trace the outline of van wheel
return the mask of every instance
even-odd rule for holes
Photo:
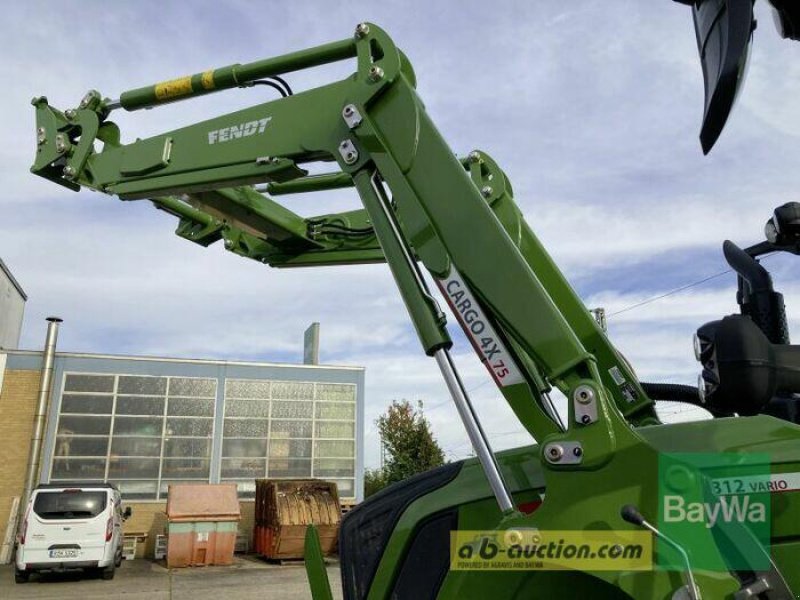
[[[114,577],[116,568],[114,564],[110,565],[110,566],[103,568],[101,572],[102,576],[102,579],[107,580],[112,580]]]
[[[116,555],[114,563],[115,567],[119,568],[122,564],[123,560],[123,556],[121,550],[120,551],[117,555]]]
[[[21,570],[15,569],[15,583],[25,583],[29,581],[30,576],[30,572]]]

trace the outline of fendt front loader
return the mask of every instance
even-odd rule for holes
[[[800,440],[794,392],[800,390],[798,348],[789,345],[782,300],[755,257],[769,250],[797,251],[800,212],[795,204],[780,208],[771,221],[771,241],[745,250],[726,244],[726,256],[740,275],[740,314],[703,326],[697,336],[697,351],[705,370],[701,388],[643,384],[611,343],[522,218],[505,172],[483,150],[457,156],[438,133],[415,90],[416,76],[408,58],[379,26],[363,22],[348,39],[249,64],[236,64],[127,91],[114,100],[91,90],[74,109],[61,111],[36,97],[37,149],[33,172],[75,191],[87,187],[126,200],[146,199],[179,219],[177,235],[206,247],[218,241],[239,255],[281,268],[387,262],[424,350],[438,364],[474,448],[476,459],[453,463],[387,488],[346,515],[340,533],[342,586],[345,599],[512,599],[791,599],[800,594]],[[753,25],[752,0],[691,1],[706,82],[706,111],[702,139],[706,151],[719,134],[738,87]],[[435,283],[508,404],[538,444],[493,454],[451,357],[445,314],[430,291]],[[115,110],[133,111],[259,83],[279,88],[282,98],[126,144],[111,117]],[[275,202],[276,196],[354,187],[364,208],[305,219]],[[290,72],[354,58],[355,72],[343,80],[293,94],[282,77]],[[661,424],[654,408],[655,400],[681,400],[707,407],[717,418],[693,423]],[[307,538],[307,567],[315,598],[331,597],[313,527]],[[791,3],[773,2],[790,36],[797,15]],[[569,415],[562,421],[549,398],[554,389],[566,396]],[[310,175],[304,167],[323,160],[332,165],[329,173]]]

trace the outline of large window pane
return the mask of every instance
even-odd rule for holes
[[[111,454],[117,456],[137,456],[141,457],[160,456],[161,450],[161,439],[150,437],[115,437],[112,442],[111,449]]]
[[[316,402],[316,419],[334,419],[355,420],[355,404],[347,403],[324,403]]]
[[[225,393],[226,398],[239,398],[266,399],[270,398],[270,381],[248,380],[227,380],[226,384]]]
[[[69,416],[65,415],[60,417],[58,428],[58,434],[108,435],[110,429],[111,417],[79,416]]]
[[[211,399],[179,398],[170,397],[168,403],[167,414],[171,416],[201,416],[214,417],[214,407],[215,401]]]
[[[131,481],[123,480],[114,482],[120,490],[124,502],[126,501],[144,499],[156,499],[157,481]]]
[[[182,457],[205,458],[210,457],[211,451],[211,440],[207,438],[170,438],[164,440],[164,457]]]
[[[353,479],[328,479],[337,484],[337,490],[340,498],[355,498],[355,488]]]
[[[114,422],[114,435],[154,436],[158,437],[162,437],[163,417],[121,417],[117,416]]]
[[[295,419],[312,418],[313,406],[313,402],[287,401],[272,401],[272,418],[284,418]]]
[[[225,404],[225,417],[268,418],[270,415],[270,402],[267,400],[254,400],[232,399],[226,399]]]
[[[63,458],[54,458],[53,463],[51,479],[68,480],[102,480],[105,473],[105,459]]]
[[[225,457],[265,457],[267,449],[267,439],[227,439],[223,441],[222,455]]]
[[[108,437],[81,437],[66,435],[66,436],[56,436],[55,453],[56,456],[84,456],[105,457],[108,449]]]
[[[354,439],[355,427],[353,422],[344,422],[332,421],[324,422],[316,421],[316,438],[343,438]]]
[[[73,374],[66,374],[65,381],[64,392],[81,392],[112,393],[114,390],[114,376],[110,375],[95,375]]]
[[[221,477],[226,478],[264,478],[266,471],[266,459],[246,458],[248,459],[222,459],[221,472]]]
[[[317,384],[317,400],[345,402],[355,402],[356,398],[356,388],[354,385],[340,384]]]
[[[116,407],[116,414],[121,415],[163,415],[164,412],[165,400],[162,398],[131,396],[118,396]]]
[[[169,384],[169,392],[170,396],[200,397],[210,398],[214,398],[216,394],[216,380],[212,379],[186,378],[176,377],[171,377]]]
[[[110,459],[108,479],[157,479],[159,470],[159,459],[139,458],[114,458]]]
[[[109,395],[81,395],[63,394],[60,409],[62,413],[99,414],[111,414],[113,406],[113,396]]]
[[[131,376],[119,376],[118,393],[123,394],[166,395],[167,379],[163,377]]]
[[[234,481],[230,479],[224,482],[229,483],[236,483],[237,485],[238,497],[241,499],[251,499],[255,497],[255,481],[251,479],[240,481]]]
[[[312,438],[312,421],[303,421],[273,420],[271,426],[271,435],[272,439],[289,438]]]
[[[352,459],[314,459],[314,477],[324,478],[333,477],[354,477],[355,473],[355,461]]]
[[[311,477],[311,460],[307,459],[292,459],[270,458],[268,470],[269,477],[282,478]]]
[[[213,428],[213,419],[205,418],[167,418],[167,436],[211,437]]]
[[[161,473],[162,477],[178,479],[208,479],[210,470],[210,463],[208,459],[174,458],[168,458],[163,461]]]
[[[226,419],[224,423],[224,437],[251,437],[266,438],[268,431],[268,421],[264,420],[252,421],[242,419],[238,420]]]
[[[272,393],[271,398],[276,399],[302,399],[313,400],[314,396],[314,385],[310,383],[280,382],[273,382],[272,387]]]
[[[269,443],[269,455],[272,457],[282,457],[311,458],[312,440],[271,439]]]
[[[315,443],[315,456],[320,457],[354,457],[354,442],[348,441],[319,441]]]

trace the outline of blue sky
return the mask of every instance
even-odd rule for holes
[[[0,201],[0,254],[30,295],[22,347],[40,347],[46,314],[63,316],[62,350],[293,361],[301,359],[302,332],[310,321],[321,321],[323,361],[367,366],[367,463],[377,462],[377,439],[372,421],[393,398],[424,399],[435,431],[451,458],[465,455],[469,448],[434,363],[422,354],[385,266],[277,272],[225,252],[221,247],[201,248],[173,236],[174,220],[143,202],[123,202],[88,191],[76,194],[28,174],[34,150],[33,96],[45,94],[59,108],[73,107],[90,87],[115,98],[124,90],[208,68],[250,61],[348,37],[357,23],[368,19],[384,27],[415,64],[419,92],[434,120],[457,154],[479,147],[493,155],[508,173],[524,215],[589,306],[604,306],[610,314],[725,269],[719,246],[725,237],[745,245],[761,240],[763,223],[777,204],[797,199],[796,149],[800,136],[800,68],[796,45],[778,40],[762,1],[748,82],[725,133],[710,156],[702,156],[697,138],[702,112],[702,83],[689,10],[673,2],[575,0],[562,2],[472,2],[131,2],[17,3],[6,7],[0,28],[5,48],[0,70],[5,85],[0,114],[5,139],[0,154],[5,193]],[[697,368],[691,353],[691,334],[699,324],[734,311],[733,276],[723,276],[683,293],[610,317],[610,336],[633,362],[641,378],[693,383]],[[266,101],[269,90],[233,90],[156,110],[114,115],[127,141]],[[465,343],[454,349],[468,386],[498,449],[527,441]],[[358,206],[355,196],[339,191],[327,197],[301,198],[290,206],[303,215]],[[791,302],[800,287],[792,262],[775,259],[776,281],[786,294],[793,331],[800,315]],[[297,91],[348,75],[351,64],[287,77]]]

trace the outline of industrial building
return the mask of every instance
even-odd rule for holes
[[[4,262],[0,258],[0,349],[14,349],[18,347],[24,314],[24,309],[27,296]]]
[[[0,350],[0,489],[0,538],[8,530],[14,498],[23,498],[34,445],[37,405],[46,402],[35,483],[102,481],[116,483],[134,514],[125,531],[141,532],[146,543],[141,552],[151,557],[157,535],[164,532],[164,511],[169,484],[185,482],[237,482],[242,509],[241,531],[245,537],[252,531],[255,480],[259,478],[318,478],[336,483],[343,503],[356,503],[363,497],[363,454],[364,368],[356,367],[107,355],[54,351],[49,359],[46,345],[44,351]],[[306,360],[316,362],[318,325],[307,339]]]

